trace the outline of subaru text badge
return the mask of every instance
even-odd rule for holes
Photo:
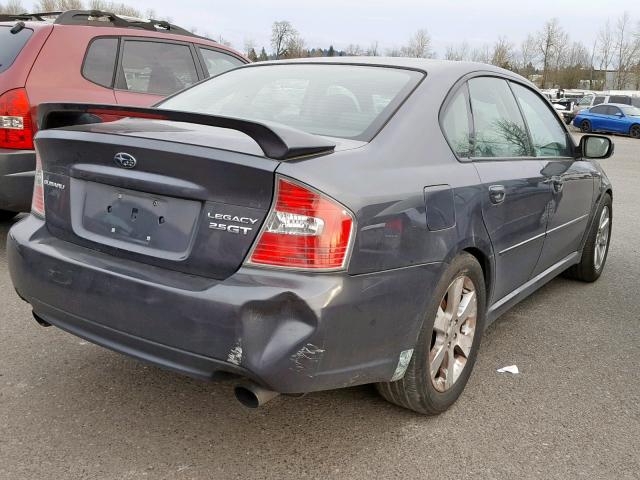
[[[118,153],[114,156],[114,160],[117,165],[123,168],[130,169],[134,168],[137,164],[136,158],[129,154],[121,152],[122,153]]]

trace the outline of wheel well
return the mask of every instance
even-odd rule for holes
[[[485,282],[485,287],[487,295],[487,302],[491,296],[492,283],[491,278],[492,269],[490,261],[487,255],[481,250],[475,247],[470,247],[463,250],[473,256],[474,256],[479,263],[482,269]]]

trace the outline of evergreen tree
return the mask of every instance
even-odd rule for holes
[[[335,55],[335,51],[333,45],[330,45],[329,50],[328,48],[327,56],[330,57],[336,56]]]
[[[259,58],[258,56],[258,61],[266,61],[268,60],[268,56],[266,52],[264,47],[262,47],[262,48]]]
[[[258,61],[258,57],[254,48],[250,48],[247,54],[248,59],[252,62],[254,62]]]

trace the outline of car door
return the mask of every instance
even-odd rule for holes
[[[579,249],[588,221],[593,199],[594,169],[590,162],[574,157],[575,148],[568,132],[553,112],[550,107],[536,92],[525,86],[512,82],[512,88],[522,111],[530,136],[534,154],[544,164],[541,172],[545,184],[550,185],[552,198],[549,205],[544,243],[540,257],[532,276],[536,275],[551,267]]]
[[[607,130],[618,133],[622,133],[627,131],[628,129],[622,110],[618,107],[613,105],[607,105],[607,123],[608,127]]]
[[[139,37],[123,39],[117,73],[115,94],[117,103],[130,105],[145,106],[153,105],[165,97],[194,84],[200,79],[192,47],[189,43],[154,39]]]
[[[530,277],[537,263],[544,241],[548,206],[551,200],[551,190],[542,173],[542,162],[533,156],[526,127],[515,99],[507,81],[497,77],[476,77],[468,81],[472,112],[474,132],[473,161],[482,182],[483,216],[493,247],[495,263],[495,274],[492,301],[496,302],[526,282]]]
[[[608,126],[606,116],[608,109],[607,104],[602,104],[591,108],[586,116],[591,123],[591,130],[607,130]]]

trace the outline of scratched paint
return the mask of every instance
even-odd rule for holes
[[[325,350],[320,348],[313,344],[309,343],[290,357],[293,363],[292,370],[299,372],[311,377],[317,366]]]
[[[231,350],[228,356],[227,361],[235,365],[240,365],[242,358],[243,351],[241,346],[238,344]]]

